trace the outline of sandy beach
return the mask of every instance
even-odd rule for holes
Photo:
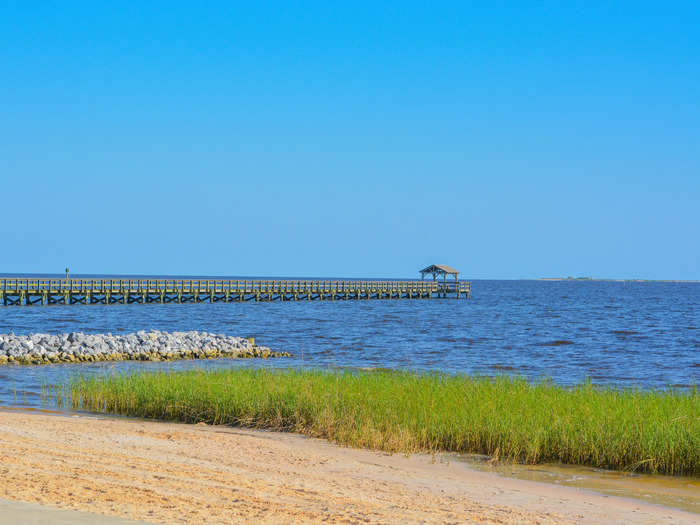
[[[233,428],[0,410],[0,498],[155,523],[321,523],[467,523],[698,523],[696,514],[573,488],[504,477],[471,469],[462,463],[424,455],[407,457],[345,448],[302,436]]]

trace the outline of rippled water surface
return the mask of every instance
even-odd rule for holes
[[[395,300],[197,304],[0,307],[0,333],[61,332],[130,332],[143,329],[196,330],[255,337],[259,343],[295,354],[293,358],[274,360],[224,360],[164,363],[116,363],[82,365],[0,366],[0,405],[39,405],[41,384],[63,382],[70,374],[141,369],[250,366],[383,367],[489,374],[518,374],[531,378],[549,377],[559,384],[575,384],[589,377],[595,383],[648,388],[697,385],[700,374],[700,283],[661,283],[510,281],[474,281],[472,299]]]

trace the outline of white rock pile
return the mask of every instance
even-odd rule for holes
[[[155,330],[124,334],[87,334],[76,332],[55,335],[38,333],[28,335],[0,334],[0,364],[40,364],[130,360],[147,361],[160,361],[181,359],[275,357],[289,356],[288,352],[274,352],[263,346],[255,346],[253,338],[243,338],[197,331],[179,332],[165,332]]]

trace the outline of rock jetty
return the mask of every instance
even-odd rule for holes
[[[141,361],[165,361],[183,359],[277,357],[291,356],[286,352],[275,352],[265,346],[255,346],[253,338],[243,338],[197,331],[179,332],[165,332],[155,330],[124,334],[87,334],[76,332],[55,335],[39,333],[27,335],[0,334],[0,364],[42,364],[132,360]]]

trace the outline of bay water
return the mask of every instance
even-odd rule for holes
[[[124,305],[24,306],[0,307],[0,333],[57,333],[77,331],[88,333],[123,333],[154,329],[169,331],[195,330],[256,338],[256,343],[293,354],[293,358],[237,360],[230,359],[165,362],[129,362],[0,367],[0,405],[41,407],[41,386],[62,383],[73,374],[120,373],[138,370],[238,367],[386,368],[489,375],[508,374],[535,380],[545,378],[566,386],[589,380],[597,384],[646,389],[670,387],[684,389],[697,384],[700,377],[700,283],[576,281],[500,281],[474,280],[471,299],[323,301]]]

